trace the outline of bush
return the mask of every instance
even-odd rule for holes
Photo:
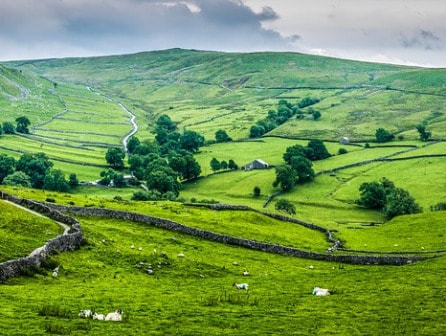
[[[259,197],[261,193],[261,189],[257,186],[255,186],[253,190],[253,193],[254,197]]]
[[[442,211],[446,210],[446,203],[442,202],[438,203],[430,207],[431,211]]]
[[[140,201],[147,201],[149,200],[149,196],[147,192],[140,191],[136,191],[131,198],[131,200]]]
[[[390,141],[394,139],[394,135],[382,128],[378,128],[375,133],[376,141],[381,143]]]
[[[392,218],[399,215],[411,214],[418,213],[422,211],[420,206],[416,203],[414,198],[405,190],[400,188],[394,188],[389,194],[386,199],[386,205],[384,211],[387,217]]]
[[[291,215],[296,214],[296,209],[294,205],[289,201],[285,199],[280,199],[276,202],[275,207],[275,209],[279,211],[283,211]]]
[[[348,151],[344,148],[339,148],[338,153],[338,155],[342,155],[348,153]]]
[[[45,201],[51,203],[56,203],[56,200],[52,198],[46,198]]]
[[[113,198],[113,199],[117,201],[123,201],[123,198],[120,196],[118,195]]]
[[[364,148],[370,148],[370,144],[369,143],[365,143]]]

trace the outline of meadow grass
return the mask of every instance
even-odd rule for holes
[[[47,241],[62,233],[61,227],[53,221],[46,218],[42,218],[29,213],[3,201],[0,201],[0,211],[1,215],[0,226],[0,262],[12,259],[26,256],[35,249],[41,246]]]

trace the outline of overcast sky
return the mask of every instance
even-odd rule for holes
[[[442,0],[0,0],[0,60],[118,54],[178,47],[193,49],[231,51],[292,51],[362,60],[439,67],[446,67],[446,1]]]

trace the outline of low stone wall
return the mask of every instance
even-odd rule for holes
[[[53,204],[48,204],[49,207],[65,212],[89,216],[94,216],[126,220],[152,225],[156,227],[208,240],[241,247],[288,256],[310,259],[334,262],[355,264],[386,265],[402,265],[426,259],[425,258],[414,256],[369,256],[349,255],[327,254],[305,251],[277,244],[266,243],[207,231],[181,224],[174,221],[136,213],[116,210],[101,208],[70,207]]]
[[[10,260],[2,263],[0,263],[0,284],[23,273],[24,269],[39,267],[44,260],[51,254],[56,252],[71,251],[79,248],[83,239],[82,231],[79,223],[76,219],[66,215],[41,203],[13,196],[0,191],[0,198],[10,201],[41,213],[54,220],[71,226],[69,231],[50,240],[43,246],[38,248],[24,258]]]

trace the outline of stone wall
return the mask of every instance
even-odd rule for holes
[[[80,247],[83,237],[80,225],[76,219],[66,215],[44,204],[10,195],[0,191],[0,198],[10,201],[38,212],[54,220],[71,226],[69,231],[50,240],[43,246],[38,248],[24,258],[15,259],[0,263],[0,284],[9,279],[22,274],[25,269],[31,269],[40,266],[43,261],[51,254],[56,252],[71,251]]]
[[[302,258],[352,264],[389,265],[402,265],[425,259],[417,256],[387,256],[353,255],[343,255],[328,253],[327,254],[300,250],[296,248],[275,244],[260,242],[253,240],[240,238],[224,234],[220,234],[191,227],[166,219],[130,212],[101,208],[70,207],[53,204],[48,204],[49,207],[65,212],[87,216],[94,216],[126,220],[152,225],[156,227],[221,243],[277,254]]]

